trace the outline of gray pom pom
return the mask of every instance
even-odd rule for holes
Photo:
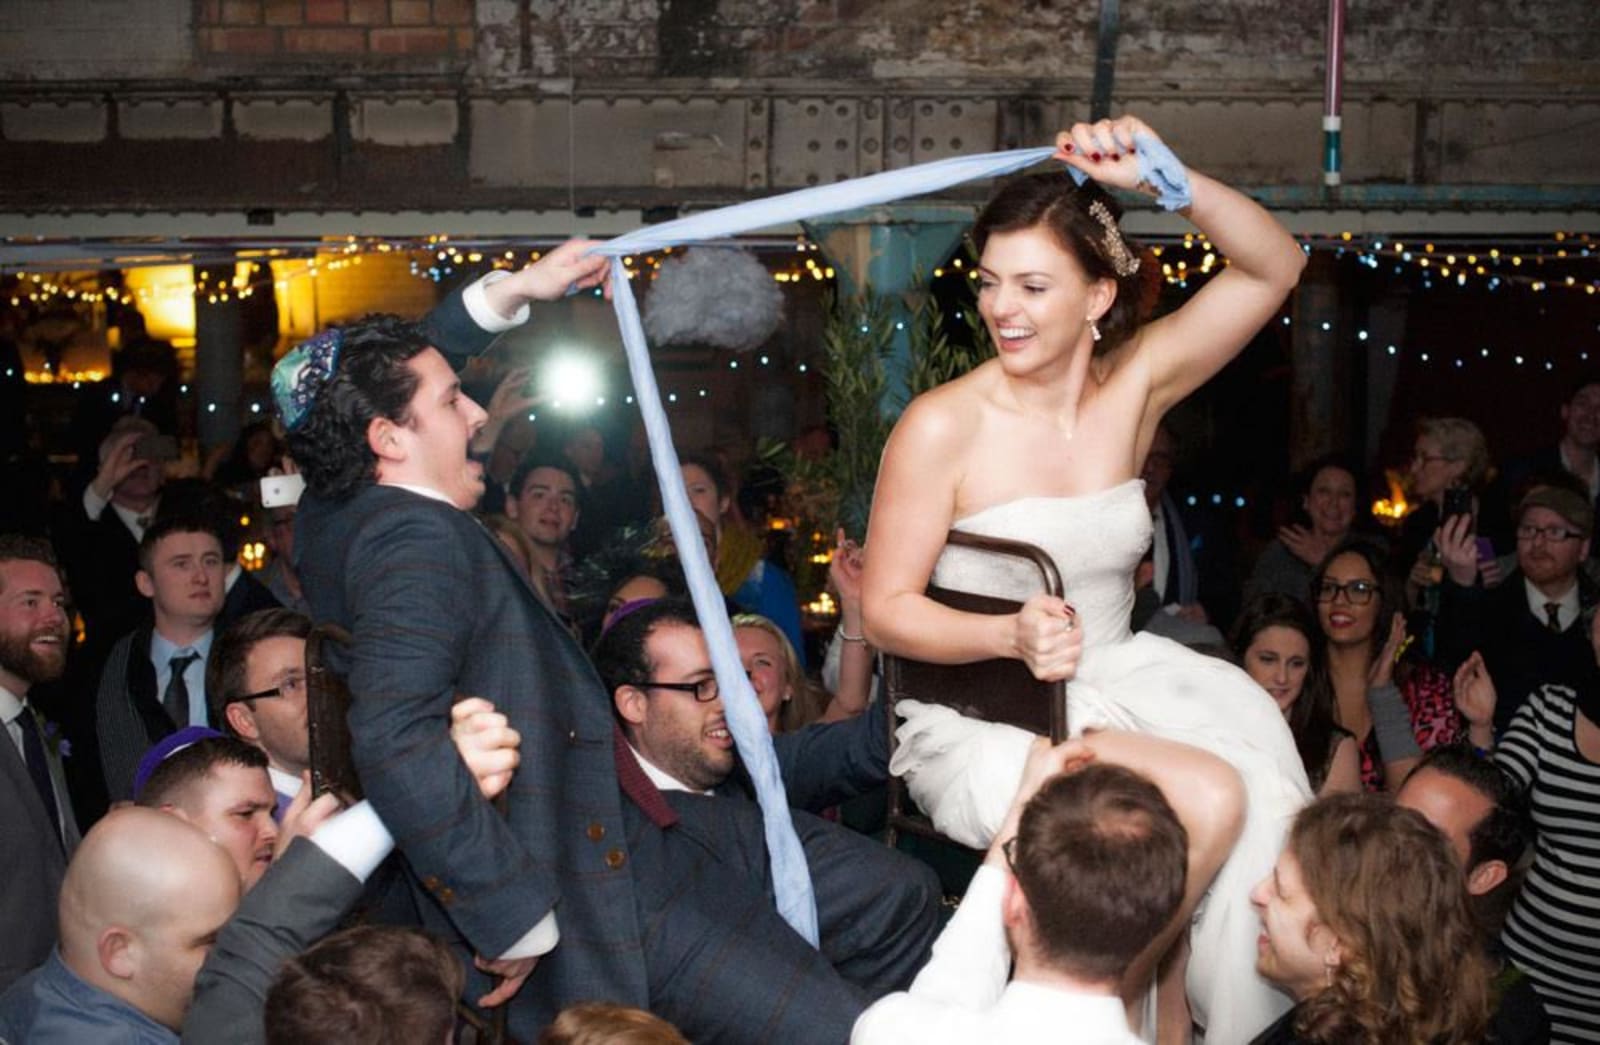
[[[663,345],[694,343],[746,352],[760,346],[775,332],[783,318],[783,294],[769,272],[752,254],[737,248],[695,247],[662,265],[644,304],[643,322],[652,344]]]

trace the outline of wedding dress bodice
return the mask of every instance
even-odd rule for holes
[[[1129,638],[1129,617],[1134,603],[1134,574],[1152,539],[1151,515],[1143,495],[1143,481],[1135,479],[1093,494],[1065,497],[1028,497],[996,505],[954,522],[953,528],[967,533],[1018,540],[1035,545],[1052,558],[1061,574],[1065,600],[1073,607],[1083,631],[1086,651]],[[1028,563],[953,546],[944,549],[931,576],[937,586],[1022,601],[1043,589],[1037,571]]]

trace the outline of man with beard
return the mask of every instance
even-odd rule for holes
[[[1486,589],[1478,579],[1479,563],[1471,516],[1459,516],[1444,523],[1437,538],[1446,569],[1435,632],[1436,652],[1443,667],[1452,671],[1475,650],[1481,653],[1499,696],[1495,714],[1495,733],[1503,731],[1531,692],[1549,682],[1581,689],[1593,679],[1596,667],[1585,624],[1600,598],[1581,568],[1590,548],[1594,511],[1588,496],[1567,485],[1534,486],[1523,498],[1515,514],[1517,569],[1496,588]]]
[[[58,679],[64,670],[69,627],[62,582],[50,545],[38,539],[8,534],[0,536],[0,718],[6,726],[6,743],[0,743],[0,882],[0,990],[47,957],[57,938],[56,903],[67,861],[79,840],[79,831],[67,797],[59,754],[45,738],[37,716],[27,699],[33,685]]]

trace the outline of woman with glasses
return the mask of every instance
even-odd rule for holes
[[[1414,605],[1443,578],[1434,536],[1445,519],[1446,492],[1459,488],[1472,494],[1472,515],[1478,516],[1478,495],[1488,478],[1491,464],[1485,439],[1480,429],[1468,419],[1446,417],[1420,420],[1409,470],[1410,497],[1418,505],[1404,520],[1394,561],[1398,570],[1407,571],[1406,595],[1409,604]]]
[[[1232,648],[1246,672],[1270,694],[1288,722],[1313,791],[1318,795],[1361,790],[1360,757],[1354,736],[1335,721],[1332,690],[1328,680],[1325,637],[1312,614],[1299,598],[1270,591],[1248,601],[1233,631]]]
[[[1454,706],[1449,678],[1408,651],[1407,635],[1395,586],[1384,570],[1384,557],[1377,545],[1355,538],[1335,548],[1314,574],[1311,591],[1326,647],[1327,675],[1333,689],[1335,721],[1356,738],[1361,758],[1361,781],[1367,790],[1397,789],[1423,752],[1461,739],[1463,727]]]

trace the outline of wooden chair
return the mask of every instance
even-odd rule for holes
[[[934,664],[885,653],[883,661],[891,756],[896,745],[894,704],[907,699],[950,706],[967,717],[1015,725],[1059,741],[1068,737],[1066,683],[1038,681],[1021,660],[1002,658],[963,664]],[[1064,591],[1056,565],[1042,549],[1023,542],[952,531],[946,544],[1028,563],[1038,576],[1038,591],[1061,597]],[[891,775],[888,786],[887,841],[894,846],[901,831],[949,843],[911,803],[903,781]],[[984,614],[1016,613],[1021,602],[930,586],[926,595],[939,603],[962,611]]]
[[[346,680],[337,665],[339,653],[353,641],[347,630],[327,623],[314,626],[306,645],[308,740],[314,795],[332,792],[348,805],[361,800],[363,792],[353,764],[348,716],[350,694]],[[486,1019],[468,1006],[457,1003],[458,1023],[466,1025],[461,1041],[473,1040],[480,1045],[515,1045],[506,1027],[507,1007],[502,1004]],[[504,816],[508,798],[504,792],[493,801],[498,811]]]
[[[364,795],[351,758],[351,739],[348,722],[350,695],[344,676],[330,661],[330,654],[336,658],[339,650],[349,645],[352,640],[347,630],[325,622],[313,628],[306,642],[307,697],[307,719],[310,763],[314,794],[320,795],[331,791],[348,804],[360,801]]]

